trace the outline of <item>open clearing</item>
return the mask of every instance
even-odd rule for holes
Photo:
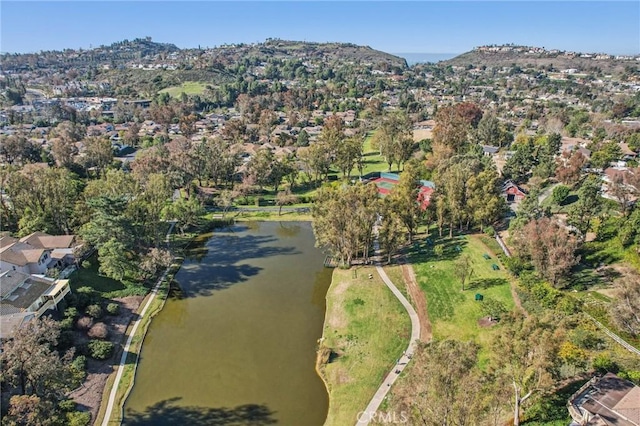
[[[158,93],[168,93],[172,97],[177,97],[184,93],[188,95],[197,95],[203,93],[206,87],[205,83],[197,82],[185,82],[178,86],[173,86],[162,90]]]
[[[439,339],[450,338],[463,341],[473,340],[482,345],[481,360],[487,355],[486,349],[492,329],[480,327],[477,321],[484,316],[481,307],[482,301],[475,301],[476,294],[481,294],[485,300],[492,299],[502,302],[509,311],[515,307],[511,292],[510,278],[497,258],[491,254],[488,260],[482,256],[489,253],[486,247],[476,235],[456,236],[450,240],[446,238],[435,240],[431,237],[432,244],[428,244],[425,240],[417,242],[413,247],[410,257],[419,284],[426,297],[428,313],[434,338]],[[461,255],[469,255],[474,271],[463,292],[460,281],[455,275],[455,262]],[[442,244],[444,251],[439,258],[434,253],[433,246]],[[493,264],[498,265],[499,270],[493,270]]]
[[[373,172],[383,172],[389,171],[388,165],[383,156],[380,155],[379,151],[372,147],[372,140],[375,132],[371,132],[367,137],[364,142],[362,151],[364,160],[363,175],[366,175]],[[357,167],[354,167],[351,174],[353,176],[358,176],[359,174]]]
[[[418,142],[424,139],[431,139],[432,137],[432,130],[428,129],[414,129],[413,132],[413,138],[414,142]]]

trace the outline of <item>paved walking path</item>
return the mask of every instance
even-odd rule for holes
[[[417,343],[420,337],[420,323],[418,315],[410,303],[398,289],[389,278],[381,266],[380,262],[376,259],[376,270],[386,285],[406,309],[410,317],[411,323],[411,336],[408,347],[392,370],[386,377],[365,409],[359,416],[356,426],[368,425],[371,420],[375,418],[375,413],[388,393],[392,384],[393,384],[409,362],[414,352]],[[377,239],[374,244],[376,253],[379,254],[379,247]]]
[[[118,365],[115,379],[111,389],[107,406],[103,419],[102,426],[108,426],[110,422],[117,391],[123,374],[126,361],[133,338],[135,335],[138,327],[147,310],[156,296],[160,286],[166,277],[170,268],[169,266],[158,280],[150,293],[150,295],[142,311],[138,316],[129,335],[122,353],[119,365]],[[168,244],[170,235],[176,223],[171,221],[171,225],[165,237],[165,243]]]

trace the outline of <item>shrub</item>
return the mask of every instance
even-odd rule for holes
[[[63,319],[59,322],[61,330],[69,330],[73,328],[74,322],[74,318],[69,317]]]
[[[138,285],[134,285],[123,289],[110,292],[105,294],[105,297],[110,298],[115,298],[133,296],[142,296],[146,295],[149,291],[149,289],[143,286]]]
[[[640,370],[628,370],[626,371],[622,371],[618,373],[618,376],[624,379],[626,379],[636,384],[640,384]]]
[[[518,257],[505,257],[502,261],[505,266],[510,273],[516,276],[518,276],[527,268],[527,264],[523,260]]]
[[[93,324],[93,320],[92,318],[87,316],[84,316],[77,320],[76,325],[77,328],[84,331],[90,329],[90,328]]]
[[[89,426],[91,419],[91,414],[88,412],[73,411],[66,414],[66,424],[69,426]]]
[[[118,315],[120,311],[120,305],[116,303],[109,303],[106,308],[107,313],[110,315]]]
[[[611,372],[616,373],[618,372],[618,367],[616,364],[607,353],[602,353],[595,356],[592,361],[592,365],[593,369],[601,373]]]
[[[85,356],[81,355],[72,361],[70,368],[72,378],[73,386],[80,386],[86,378],[86,365],[87,361]]]
[[[88,343],[89,354],[93,358],[99,360],[104,360],[109,358],[113,354],[114,346],[111,342],[99,340],[93,340]]]
[[[85,356],[81,355],[77,357],[71,362],[72,369],[73,368],[77,370],[82,371],[86,369],[87,360]]]
[[[495,233],[495,229],[491,226],[487,226],[483,228],[483,232],[486,234],[491,237],[495,237],[496,231]]]
[[[72,400],[67,400],[59,401],[58,406],[62,411],[69,412],[73,411],[76,407],[76,403]]]
[[[85,311],[87,315],[88,315],[96,319],[98,319],[102,317],[104,313],[103,314],[103,310],[101,306],[97,304],[92,304],[87,307]]]
[[[91,267],[91,262],[88,260],[84,260],[81,264],[82,268],[86,269],[90,269]]]
[[[76,293],[76,305],[79,310],[83,309],[90,305],[98,303],[100,299],[98,294],[90,287],[86,287],[77,288]]]
[[[503,302],[489,297],[485,297],[481,305],[481,309],[484,315],[492,318],[499,321],[502,316],[508,312],[508,310]]]
[[[100,322],[95,324],[90,328],[88,332],[88,336],[91,338],[101,339],[103,340],[107,338],[109,334],[107,326],[104,323]]]
[[[571,296],[567,295],[563,295],[558,301],[556,307],[560,311],[567,314],[572,314],[576,313],[580,311],[581,302],[575,298]]]
[[[589,330],[581,328],[576,328],[569,333],[569,340],[574,344],[580,348],[591,350],[596,349],[602,346],[603,340],[595,333]],[[594,361],[595,364],[595,358]]]
[[[75,307],[68,307],[64,312],[64,317],[67,318],[74,319],[78,317],[79,315],[78,309]]]

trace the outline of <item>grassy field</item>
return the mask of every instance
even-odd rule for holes
[[[420,286],[426,296],[429,316],[433,328],[434,338],[438,339],[451,338],[464,341],[473,340],[486,347],[491,333],[491,328],[483,328],[478,325],[478,320],[484,316],[481,309],[481,302],[475,300],[475,294],[480,293],[485,299],[489,298],[500,301],[510,310],[515,306],[511,293],[509,280],[510,278],[497,258],[492,255],[488,260],[482,256],[489,251],[477,236],[469,235],[440,240],[433,243],[443,245],[444,249],[442,256],[438,257],[434,254],[433,246],[421,241],[414,245],[410,257]],[[469,255],[472,263],[473,273],[471,278],[465,285],[465,291],[461,290],[461,283],[454,273],[456,259],[463,255]],[[493,270],[492,263],[499,265],[500,270]],[[481,360],[486,356],[481,353]]]
[[[177,97],[184,93],[188,95],[197,95],[203,93],[206,87],[206,84],[199,82],[191,82],[185,82],[178,86],[173,86],[162,90],[158,93],[168,93],[172,97]]]
[[[621,262],[625,262],[640,271],[640,258],[632,246],[624,247],[617,235],[620,225],[620,218],[613,217],[600,224],[596,219],[594,226],[598,228],[598,239],[585,243],[580,253],[582,262],[594,267],[604,264],[608,265]]]
[[[311,221],[312,217],[310,212],[306,213],[290,212],[283,211],[279,216],[277,211],[263,211],[249,212],[245,211],[236,216],[235,214],[227,215],[227,217],[234,217],[236,221],[253,221],[257,220],[262,221]]]
[[[363,150],[363,155],[365,159],[363,171],[363,175],[374,172],[384,172],[388,171],[388,165],[385,161],[384,157],[379,154],[379,151],[373,148],[372,145],[373,131],[367,137],[364,143]],[[359,176],[359,171],[355,166],[351,174],[353,176]]]
[[[373,267],[346,270],[334,269],[333,280],[327,294],[327,314],[324,325],[322,346],[332,349],[329,363],[319,368],[328,388],[330,397],[329,410],[326,426],[355,424],[357,413],[364,409],[385,376],[405,349],[410,335],[410,320],[405,310],[384,284]]]
[[[103,295],[125,289],[126,287],[123,283],[100,274],[98,270],[99,266],[97,251],[84,262],[82,267],[73,272],[70,276],[70,286],[72,291],[74,291],[81,287],[87,286],[91,287],[98,292]],[[88,267],[83,267],[88,265]]]

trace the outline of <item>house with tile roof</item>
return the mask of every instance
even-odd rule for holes
[[[45,274],[48,269],[62,269],[67,266],[73,264],[75,260],[74,253],[77,244],[73,235],[67,235],[55,236],[40,232],[35,232],[19,239],[8,236],[0,237],[0,273],[8,271],[17,271],[26,274]]]
[[[602,377],[593,378],[572,395],[567,405],[570,414],[573,420],[572,425],[589,426],[640,426],[640,388],[629,381],[622,379],[611,373],[608,373]]]

